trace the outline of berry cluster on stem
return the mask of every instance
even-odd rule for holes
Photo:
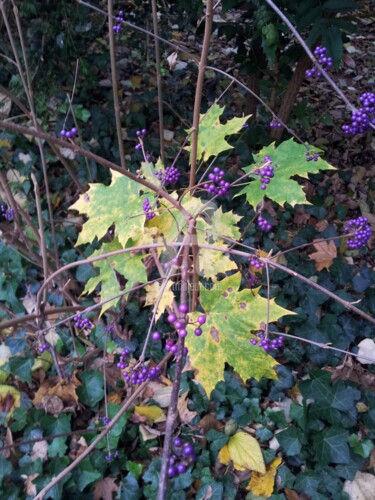
[[[113,30],[115,33],[119,33],[121,30],[123,26],[124,20],[124,11],[122,10],[120,10],[115,18],[116,22],[113,26]]]
[[[343,124],[342,129],[345,135],[359,135],[365,133],[369,129],[371,125],[375,125],[375,93],[369,92],[365,92],[360,96],[359,101],[362,107],[352,113],[351,120],[351,124]]]
[[[41,344],[38,348],[38,352],[41,354],[42,354],[50,348],[50,345],[46,343]]]
[[[180,173],[176,167],[170,166],[165,168],[165,172],[159,171],[155,171],[155,174],[163,186],[167,185],[168,184],[173,184],[177,183],[180,177]]]
[[[255,255],[253,255],[248,258],[248,259],[251,266],[258,270],[259,270],[265,267],[265,263],[259,259],[259,257]]]
[[[69,130],[63,129],[60,131],[60,135],[62,138],[69,139],[76,137],[78,134],[78,129],[75,127],[73,127]]]
[[[277,349],[282,349],[283,347],[284,337],[280,335],[276,338],[271,340],[265,335],[263,331],[257,331],[256,334],[257,338],[252,338],[250,339],[250,343],[255,346],[261,347],[266,353],[270,350]]]
[[[156,216],[156,214],[154,210],[152,208],[149,202],[149,200],[147,197],[143,202],[142,207],[143,205],[143,211],[146,217],[146,220],[150,220]]]
[[[283,126],[281,122],[275,117],[273,117],[273,118],[269,125],[270,125],[270,128],[282,128]]]
[[[348,222],[344,227],[344,232],[349,233],[353,233],[347,241],[348,247],[353,250],[358,249],[362,246],[365,245],[370,238],[372,234],[371,229],[368,223],[368,217],[359,217]]]
[[[225,173],[217,167],[213,168],[213,172],[208,175],[209,182],[204,183],[203,187],[209,195],[220,196],[225,195],[228,191],[230,187],[230,183],[225,181],[224,182],[224,177]]]
[[[257,223],[261,230],[267,232],[265,231],[270,231],[272,228],[272,226],[266,219],[262,218],[259,214],[257,221]]]
[[[196,460],[194,446],[191,444],[183,441],[179,436],[173,439],[172,445],[173,447],[172,453],[169,460],[168,475],[171,478],[175,477],[186,472],[188,468],[188,466]]]
[[[317,61],[323,69],[325,71],[326,71],[332,67],[333,62],[331,57],[327,57],[326,55],[327,51],[327,48],[319,46],[317,46],[314,51],[314,56],[316,57]],[[305,71],[305,73],[308,78],[312,78],[316,77],[318,78],[322,75],[318,68],[314,67]]]
[[[271,180],[274,176],[274,167],[272,164],[272,160],[267,154],[264,158],[265,162],[266,162],[262,168],[259,168],[255,169],[254,174],[260,176],[261,188],[260,186],[261,190],[266,190],[267,186],[271,181]]]
[[[148,380],[155,380],[159,378],[162,369],[158,366],[147,367],[141,364],[130,364],[129,359],[131,353],[128,349],[124,349],[121,354],[118,362],[117,367],[122,370],[122,375],[127,383],[132,386],[138,385]]]
[[[92,329],[93,325],[92,324],[88,318],[83,318],[82,313],[79,313],[74,316],[74,323],[75,327],[81,329],[85,328],[88,329]]]
[[[317,162],[320,156],[319,153],[312,151],[307,151],[305,154],[307,163],[308,162],[312,161]]]
[[[8,221],[11,221],[14,217],[14,210],[11,208],[7,208],[6,205],[0,205],[0,213],[3,218]]]

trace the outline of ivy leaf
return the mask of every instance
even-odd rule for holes
[[[147,275],[145,267],[142,260],[146,255],[133,255],[129,252],[114,256],[98,261],[93,264],[100,274],[89,279],[85,286],[84,293],[90,293],[94,291],[97,286],[101,283],[101,301],[105,301],[118,294],[122,291],[131,289],[137,283],[142,283],[147,281]],[[116,238],[111,243],[103,243],[100,249],[94,252],[91,257],[93,257],[121,249],[122,247]],[[101,310],[101,314],[111,307],[116,305],[121,298],[117,298],[103,305]],[[116,272],[122,275],[127,281],[125,287],[121,286]]]
[[[88,406],[93,407],[97,403],[102,400],[104,396],[103,375],[100,371],[86,370],[80,374],[80,378],[83,382],[82,386],[78,387],[77,392],[80,402]]]
[[[320,464],[326,464],[330,463],[341,464],[348,464],[350,461],[350,450],[347,442],[349,435],[347,431],[341,428],[331,427],[333,428],[326,429],[316,435],[313,441],[313,446],[315,450],[316,456]]]
[[[240,471],[249,470],[256,471],[262,474],[265,474],[265,466],[263,456],[257,440],[245,432],[239,431],[229,439],[228,443],[222,448],[219,454],[219,459],[222,464],[227,465],[232,460],[235,469]]]
[[[224,108],[215,103],[215,104],[210,107],[206,114],[202,115],[200,120],[199,129],[197,151],[197,159],[200,160],[206,161],[212,156],[217,156],[222,152],[234,148],[225,139],[225,137],[238,133],[246,122],[250,117],[250,115],[240,118],[236,117],[228,120],[225,124],[220,124],[220,118],[224,111]],[[192,146],[188,146],[186,149],[190,152]],[[193,129],[189,129],[189,134]]]
[[[294,427],[291,427],[277,434],[277,439],[284,451],[286,455],[290,456],[294,456],[299,454],[301,450],[304,439],[304,436],[301,430]]]
[[[152,194],[148,193],[140,195],[141,185],[117,172],[112,172],[112,181],[110,185],[106,186],[100,183],[90,184],[89,190],[81,196],[70,208],[86,215],[88,219],[83,225],[82,229],[77,241],[77,245],[91,242],[96,238],[100,239],[104,237],[111,226],[115,223],[116,229],[116,234],[121,245],[125,247],[130,238],[136,240],[142,235],[145,219],[142,207],[142,202],[148,197],[152,206],[156,197]]]
[[[169,282],[165,288],[163,293],[161,297],[162,284],[155,282],[145,287],[146,293],[147,291],[145,305],[155,305],[161,296],[155,318],[156,322],[164,312],[167,307],[173,307],[174,294],[171,289],[173,283]]]
[[[272,379],[277,379],[274,367],[278,363],[259,347],[251,345],[249,341],[251,330],[258,330],[262,322],[266,321],[267,315],[267,300],[250,290],[239,291],[241,276],[237,273],[216,283],[212,289],[202,288],[200,295],[200,302],[207,316],[207,323],[202,327],[203,335],[197,338],[192,331],[196,328],[192,325],[187,326],[191,333],[185,338],[192,366],[199,371],[196,377],[208,394],[213,390],[217,382],[224,379],[224,366],[227,361],[239,374],[244,379],[252,377],[258,379],[265,377]],[[291,313],[275,304],[273,298],[269,304],[269,321],[275,321],[282,316]],[[190,314],[190,320],[195,320],[199,313]]]
[[[260,190],[259,176],[252,176],[255,180],[246,185],[237,196],[245,194],[249,204],[255,207],[262,201],[265,195],[270,199],[281,205],[288,203],[293,206],[297,204],[307,204],[309,203],[303,190],[296,180],[290,179],[296,175],[307,179],[309,173],[316,173],[320,170],[334,169],[334,167],[320,157],[317,161],[306,161],[306,149],[304,145],[297,143],[292,139],[283,142],[275,149],[275,142],[262,149],[258,154],[254,155],[254,159],[256,164],[263,165],[265,161],[264,157],[268,155],[273,160],[273,165],[278,165],[275,169],[275,175],[265,191]],[[255,164],[251,166],[244,168],[245,173],[255,169]],[[307,144],[305,146],[310,150],[321,151]]]

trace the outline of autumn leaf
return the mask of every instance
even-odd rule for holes
[[[217,279],[218,274],[224,274],[228,271],[234,270],[238,269],[236,263],[227,256],[220,252],[207,249],[201,249],[199,253],[199,262],[200,274],[204,276],[207,279],[211,278],[214,283]]]
[[[245,432],[239,431],[229,439],[228,443],[222,448],[219,454],[219,459],[222,464],[227,465],[232,462],[235,469],[242,471],[247,470],[256,471],[262,474],[266,472],[263,456],[257,440]]]
[[[147,421],[148,424],[151,425],[155,422],[157,422],[161,420],[165,415],[162,409],[159,407],[155,405],[144,406],[140,405],[141,406],[135,406],[134,413],[139,416],[144,417]]]
[[[320,271],[325,268],[328,269],[333,263],[334,258],[336,258],[337,254],[337,249],[333,241],[328,242],[319,240],[314,240],[313,243],[314,246],[317,251],[309,255],[310,259],[314,260],[317,271]]]
[[[94,487],[94,500],[113,500],[113,494],[118,492],[118,486],[117,486],[114,478],[109,477],[105,477],[105,478],[97,482]]]
[[[173,283],[169,282],[162,293],[162,286],[159,282],[155,282],[145,287],[146,293],[147,291],[145,305],[154,305],[158,304],[155,320],[156,318],[156,322],[164,312],[167,307],[172,307],[174,298],[174,294],[171,290]]]
[[[265,377],[273,379],[277,378],[274,368],[277,364],[273,357],[268,354],[261,348],[250,343],[251,331],[259,329],[261,323],[265,321],[268,313],[269,321],[275,321],[285,314],[294,314],[277,305],[273,299],[268,301],[253,290],[246,289],[239,291],[241,276],[237,273],[218,282],[210,289],[202,288],[200,294],[200,302],[206,314],[207,322],[202,327],[203,334],[198,337],[193,333],[196,326],[194,322],[200,313],[189,314],[190,323],[187,328],[191,333],[186,338],[186,345],[189,350],[189,356],[191,364],[197,371],[196,377],[209,396],[218,381],[223,380],[225,363],[229,363],[244,380],[252,377],[258,379]]]
[[[271,497],[274,489],[274,485],[276,473],[278,468],[282,462],[282,458],[277,457],[268,465],[264,474],[257,472],[252,472],[251,479],[246,489],[250,491],[257,496],[262,496],[266,498]]]
[[[217,156],[222,152],[234,148],[225,139],[225,137],[238,133],[246,122],[250,117],[250,115],[239,118],[237,117],[230,119],[224,124],[220,124],[220,118],[224,111],[224,108],[215,103],[209,109],[206,114],[202,115],[200,119],[197,150],[197,159],[200,160],[206,161],[212,156]],[[191,151],[191,145],[185,148],[189,151]]]
[[[183,424],[187,424],[191,422],[197,415],[197,412],[188,410],[188,391],[179,397],[178,402],[178,411],[181,423]]]
[[[19,391],[13,387],[8,385],[0,385],[0,412],[6,414],[6,422],[11,417],[14,409],[20,406],[20,399],[21,395]]]

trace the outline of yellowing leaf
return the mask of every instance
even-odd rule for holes
[[[334,242],[332,241],[327,242],[325,241],[314,240],[313,243],[314,246],[317,251],[309,255],[310,259],[314,260],[317,271],[320,271],[325,268],[328,269],[333,263],[334,258],[337,256],[337,249]]]
[[[210,108],[205,115],[201,115],[199,127],[197,154],[198,161],[199,160],[207,161],[211,156],[217,156],[222,152],[234,148],[225,139],[225,137],[238,133],[246,122],[250,117],[251,115],[239,118],[236,117],[228,120],[225,124],[220,124],[220,116],[224,113],[224,108],[215,103]],[[187,146],[186,150],[191,151],[191,146]]]
[[[240,237],[240,230],[237,224],[242,218],[231,211],[223,213],[222,208],[215,206],[213,208],[211,203],[205,211],[205,218],[197,221],[197,227],[203,230],[205,233],[207,241],[220,242],[228,240],[219,236],[224,236],[236,240]]]
[[[219,273],[225,273],[228,271],[237,269],[237,266],[234,261],[232,261],[225,255],[219,252],[206,249],[200,249],[199,262],[200,274],[207,278],[211,278],[215,282]]]
[[[264,474],[266,470],[262,453],[257,440],[245,432],[239,431],[229,439],[228,443],[222,448],[219,454],[219,458],[220,462],[226,465],[232,460],[235,469],[240,470],[247,470],[256,471]]]
[[[189,357],[192,365],[198,372],[195,376],[209,395],[218,381],[223,380],[225,363],[229,363],[238,373],[242,379],[267,377],[273,379],[277,378],[274,368],[278,363],[261,348],[250,344],[250,331],[259,329],[261,323],[265,322],[269,312],[269,322],[275,321],[284,315],[293,313],[278,306],[273,299],[268,303],[266,299],[248,289],[239,291],[242,276],[238,273],[215,283],[212,289],[202,288],[200,292],[200,302],[206,314],[207,322],[201,327],[203,332],[199,338],[193,334],[196,325],[190,323],[187,329],[191,332],[186,338],[186,345],[189,350]],[[190,321],[194,321],[200,313],[189,314]]]
[[[158,303],[156,318],[156,322],[164,312],[167,307],[172,307],[174,296],[173,292],[170,290],[173,284],[172,282],[168,283],[163,293],[161,294],[162,287],[163,285],[157,282],[145,286],[146,293],[147,292],[145,305],[156,305]],[[159,298],[160,299],[159,304],[158,302]]]
[[[11,386],[7,385],[0,385],[0,413],[7,413],[6,422],[10,418],[12,414],[14,409],[20,406],[20,392]]]
[[[149,405],[151,406],[135,406],[134,413],[138,415],[146,418],[148,423],[151,425],[156,421],[162,417],[165,416],[163,411],[160,407],[153,405]]]
[[[278,467],[279,467],[282,462],[282,458],[277,457],[268,465],[265,474],[261,474],[257,472],[252,472],[251,479],[246,489],[253,492],[254,495],[258,496],[262,496],[266,498],[271,497],[274,489],[274,482]]]

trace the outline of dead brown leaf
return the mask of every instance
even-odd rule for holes
[[[314,240],[313,242],[314,246],[317,251],[309,255],[310,259],[314,260],[317,271],[320,271],[325,268],[328,269],[333,263],[334,258],[337,256],[337,249],[333,241],[328,242],[324,241]]]
[[[184,424],[186,424],[190,423],[192,419],[196,417],[197,413],[192,411],[188,410],[188,401],[187,397],[189,392],[185,392],[178,400],[178,410],[181,422]]]
[[[25,482],[25,490],[26,494],[32,497],[36,496],[37,492],[36,486],[32,483],[33,479],[37,478],[40,475],[36,473],[26,477]]]
[[[110,477],[106,477],[100,481],[95,484],[94,489],[94,500],[112,500],[113,494],[118,492],[118,487],[116,484],[115,479]]]
[[[33,403],[36,408],[41,408],[51,414],[56,415],[62,411],[69,412],[67,411],[74,412],[78,404],[78,397],[76,393],[76,388],[82,383],[75,377],[70,381],[63,380],[56,376],[45,380],[39,388],[34,397]]]

